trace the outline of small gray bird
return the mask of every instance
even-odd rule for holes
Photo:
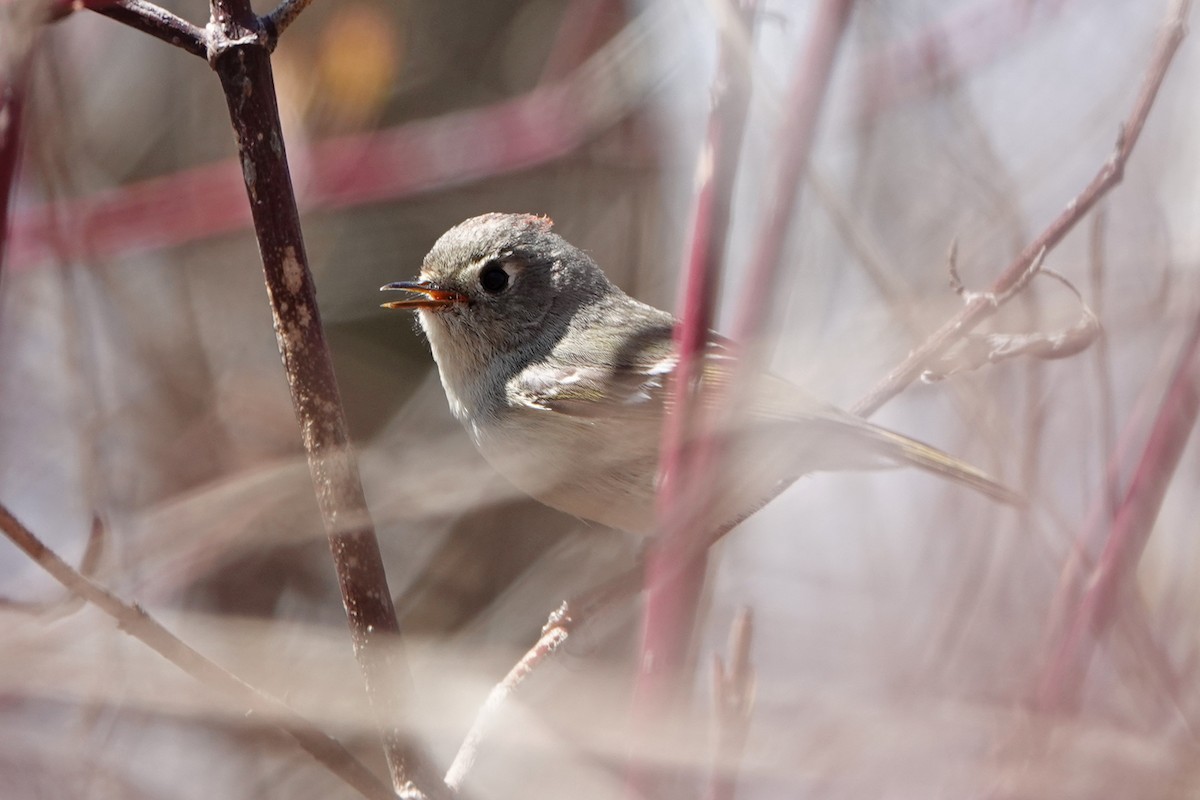
[[[451,408],[488,462],[520,489],[549,506],[612,527],[640,534],[654,532],[655,493],[661,426],[667,410],[668,379],[677,363],[672,335],[677,321],[668,313],[632,299],[610,281],[589,256],[551,231],[550,219],[528,215],[490,213],[469,219],[443,234],[425,258],[418,281],[386,284],[382,290],[399,290],[420,296],[384,304],[385,308],[417,310]],[[732,454],[715,491],[703,498],[712,528],[739,518],[775,494],[779,485],[811,471],[911,464],[1011,503],[1015,495],[978,470],[938,450],[818,402],[783,380],[765,374],[736,394],[744,399],[733,424],[721,432],[726,454]],[[702,407],[718,405],[734,373],[734,347],[714,333],[708,342],[698,391]]]

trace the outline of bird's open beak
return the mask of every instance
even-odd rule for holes
[[[433,309],[446,308],[455,304],[467,302],[467,297],[459,292],[439,288],[427,280],[416,282],[398,282],[390,283],[381,287],[381,291],[396,290],[404,291],[421,296],[403,300],[389,302],[381,304],[383,308],[394,309],[420,309],[424,308]]]

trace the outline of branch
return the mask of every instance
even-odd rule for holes
[[[323,733],[285,704],[253,687],[196,651],[165,628],[137,605],[129,605],[76,570],[45,545],[0,502],[0,528],[9,539],[70,592],[91,603],[116,620],[120,628],[196,679],[223,692],[255,713],[277,724],[319,762],[365,797],[381,800],[395,800],[392,792],[335,740]]]
[[[643,609],[639,667],[633,695],[634,736],[637,741],[654,741],[658,728],[669,716],[691,680],[687,663],[707,568],[707,552],[700,537],[704,532],[703,498],[708,495],[716,459],[702,427],[702,404],[697,399],[725,252],[738,164],[751,90],[749,55],[756,3],[741,1],[727,19],[719,20],[720,52],[705,140],[698,161],[694,216],[682,290],[681,321],[673,335],[678,361],[670,379],[668,409],[661,435],[656,516],[658,535],[647,552],[644,579],[646,597]],[[652,796],[658,777],[640,763],[629,764],[628,783],[635,794]]]
[[[278,6],[266,15],[263,20],[272,42],[276,41],[286,28],[291,25],[304,9],[310,4],[313,0],[281,0]]]
[[[411,679],[402,653],[400,633],[375,533],[367,507],[309,269],[282,135],[266,40],[247,0],[213,0],[213,17],[222,27],[212,31],[212,62],[225,92],[259,245],[276,334],[306,455],[335,565],[354,648],[381,735],[394,788],[401,793],[446,793],[440,775],[432,770],[418,745],[403,730],[403,707]]]
[[[95,2],[87,5],[98,13],[201,57],[208,57],[208,37],[206,31],[178,16],[146,0],[114,0],[110,2]]]
[[[1200,412],[1200,314],[1197,315],[1179,354],[1171,379],[1127,492],[1113,516],[1104,515],[1102,521],[1108,529],[1108,542],[1087,582],[1087,590],[1078,602],[1073,619],[1059,642],[1039,686],[1036,706],[1043,711],[1067,710],[1077,703],[1097,635],[1106,631],[1114,622],[1122,592],[1132,579],[1170,483]],[[1100,507],[1108,508],[1107,480],[1098,495]]]
[[[301,200],[307,210],[334,210],[408,198],[533,167],[565,157],[639,107],[667,73],[661,61],[647,57],[661,30],[671,23],[657,5],[636,20],[572,74],[562,80],[503,101],[360,134],[337,137],[312,144],[302,154],[308,173]],[[243,230],[250,222],[240,164],[232,158],[72,199],[62,199],[15,210],[8,264],[16,271],[67,258],[94,260],[119,258]],[[57,232],[64,219],[85,232],[63,240]],[[463,148],[448,157],[443,144],[451,139]]]
[[[537,667],[556,652],[567,639],[572,625],[572,620],[568,613],[568,604],[564,603],[549,618],[537,643],[518,661],[501,682],[494,687],[481,707],[443,781],[455,793],[459,792],[469,772],[474,765],[480,745],[494,723],[500,709]]]
[[[764,330],[769,295],[777,285],[783,262],[782,256],[788,230],[798,204],[803,178],[808,166],[823,103],[829,85],[836,56],[853,7],[853,0],[824,0],[818,8],[811,32],[794,69],[793,81],[786,100],[786,115],[779,133],[778,144],[782,149],[771,194],[755,239],[756,247],[742,284],[745,288],[738,308],[731,338],[750,349]]]
[[[741,759],[748,733],[756,694],[756,674],[750,659],[750,653],[754,628],[752,611],[745,607],[738,614],[731,626],[727,668],[718,654],[713,657],[713,691],[715,711],[716,742],[713,771],[707,797],[711,800],[732,800],[735,796],[737,766]]]
[[[1038,259],[1053,250],[1098,201],[1122,181],[1125,165],[1136,144],[1172,60],[1186,33],[1185,22],[1191,0],[1173,0],[1169,18],[1132,111],[1120,130],[1114,151],[1092,180],[1066,207],[1055,220],[1008,265],[987,293],[993,297],[1006,299]],[[995,312],[998,306],[986,296],[978,296],[928,338],[852,409],[856,415],[869,416],[906,387],[924,371],[929,363],[941,355],[957,340]]]
[[[15,188],[20,162],[22,139],[22,126],[25,97],[29,82],[29,68],[32,50],[28,50],[16,59],[6,78],[0,73],[0,277],[2,275],[8,249],[10,201]]]

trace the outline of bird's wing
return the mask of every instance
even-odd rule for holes
[[[556,349],[550,358],[530,365],[509,382],[510,395],[529,408],[547,410],[580,417],[660,415],[670,404],[668,379],[679,362],[670,327],[664,326],[648,331],[620,348],[591,348],[589,353],[577,353],[568,346]],[[719,403],[736,400],[747,416],[763,423],[826,416],[834,423],[846,415],[831,406],[825,406],[786,381],[767,374],[755,376],[753,389],[734,396],[728,392],[733,381],[742,377],[737,374],[738,349],[735,343],[712,332],[704,350],[698,390],[703,408],[714,409]],[[611,363],[596,363],[596,351],[617,353]]]
[[[509,381],[509,396],[527,407],[581,417],[615,417],[648,418],[661,414],[666,399],[668,378],[677,363],[669,327],[650,332],[619,350],[613,349],[614,357],[610,363],[598,363],[592,354],[573,352],[569,347],[557,348],[550,358],[527,367]]]
[[[710,419],[723,428],[722,438],[772,450],[782,447],[791,451],[797,472],[832,469],[860,469],[908,463],[957,481],[1007,503],[1020,503],[1016,495],[976,468],[926,444],[878,426],[811,397],[792,384],[769,374],[742,376],[737,369],[737,346],[714,333],[706,345],[699,391],[703,410],[713,411],[733,402],[738,412]],[[529,366],[509,383],[510,395],[528,408],[555,412],[579,418],[615,418],[656,424],[669,406],[668,378],[678,362],[669,326],[627,347],[615,363],[597,364],[573,357],[569,349],[557,353],[555,358]],[[734,381],[749,381],[753,384],[734,386]]]

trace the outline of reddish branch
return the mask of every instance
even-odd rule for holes
[[[644,580],[645,594],[638,674],[634,692],[635,738],[641,742],[654,741],[653,730],[669,717],[681,693],[690,685],[687,661],[708,561],[697,516],[691,512],[692,501],[703,495],[710,464],[691,460],[701,411],[694,395],[704,368],[704,355],[711,327],[721,265],[724,258],[735,181],[751,88],[748,56],[754,11],[752,3],[740,3],[737,14],[723,21],[719,61],[706,136],[699,160],[692,233],[685,267],[681,319],[674,336],[679,359],[671,379],[669,408],[662,432],[657,509],[659,534],[647,553]],[[655,777],[635,755],[629,771],[630,791],[647,797],[654,794]]]
[[[305,180],[300,199],[305,210],[331,210],[408,197],[543,164],[568,154],[637,106],[656,78],[652,71],[623,76],[622,71],[630,50],[644,46],[649,37],[643,31],[614,45],[612,50],[564,80],[505,101],[411,122],[386,130],[336,138],[317,143],[304,152]],[[101,259],[183,244],[245,228],[249,221],[248,209],[238,200],[244,191],[239,163],[223,161],[136,183],[80,199],[33,207],[15,214],[9,265],[14,269],[30,268],[55,257]],[[63,219],[78,229],[78,234],[64,239],[56,232]],[[447,156],[447,140],[462,144]],[[612,85],[619,80],[624,92],[614,97]]]
[[[755,239],[755,249],[742,284],[744,288],[733,330],[733,339],[751,348],[761,335],[768,315],[770,293],[780,284],[778,280],[783,268],[783,249],[799,200],[804,174],[807,169],[833,67],[853,6],[853,0],[824,0],[819,6],[807,41],[794,68],[792,84],[785,102],[785,115],[778,139],[780,153],[772,186]]]
[[[122,629],[204,684],[216,688],[264,719],[279,725],[319,762],[366,797],[378,800],[394,799],[392,792],[335,740],[324,734],[282,702],[256,689],[199,653],[170,632],[138,606],[126,603],[73,568],[47,547],[13,515],[6,506],[0,503],[0,530],[36,563],[69,591],[114,618]]]
[[[27,84],[29,65],[29,57],[27,52],[13,64],[7,76],[0,75],[0,269],[4,266],[7,259],[10,223],[9,219],[11,198],[15,190],[17,173],[20,161],[24,95]]]
[[[432,775],[419,749],[403,731],[403,707],[410,680],[400,644],[399,630],[373,526],[368,512],[327,343],[323,333],[313,280],[309,269],[282,136],[267,45],[248,0],[213,0],[212,61],[226,96],[258,242],[279,345],[319,505],[325,523],[354,646],[383,741],[393,785],[398,790],[410,791],[414,782],[424,791],[440,791],[440,776]]]
[[[1190,4],[1189,0],[1181,0],[1175,3],[1132,111],[1122,127],[1115,150],[1088,185],[1071,201],[1056,219],[1007,266],[988,292],[974,298],[956,315],[931,335],[854,407],[854,413],[868,417],[918,377],[931,361],[942,354],[963,335],[994,313],[998,305],[993,299],[1007,297],[1026,275],[1040,255],[1052,251],[1104,195],[1122,181],[1125,166],[1136,144],[1172,60],[1186,32],[1185,22]]]
[[[1097,637],[1109,629],[1115,620],[1124,592],[1129,588],[1168,487],[1200,411],[1200,315],[1197,315],[1181,350],[1169,384],[1128,489],[1111,517],[1101,517],[1107,524],[1107,542],[1087,582],[1087,588],[1075,607],[1074,615],[1056,646],[1038,689],[1037,708],[1043,711],[1066,711],[1076,707]],[[1106,483],[1097,494],[1100,508],[1108,508]]]

